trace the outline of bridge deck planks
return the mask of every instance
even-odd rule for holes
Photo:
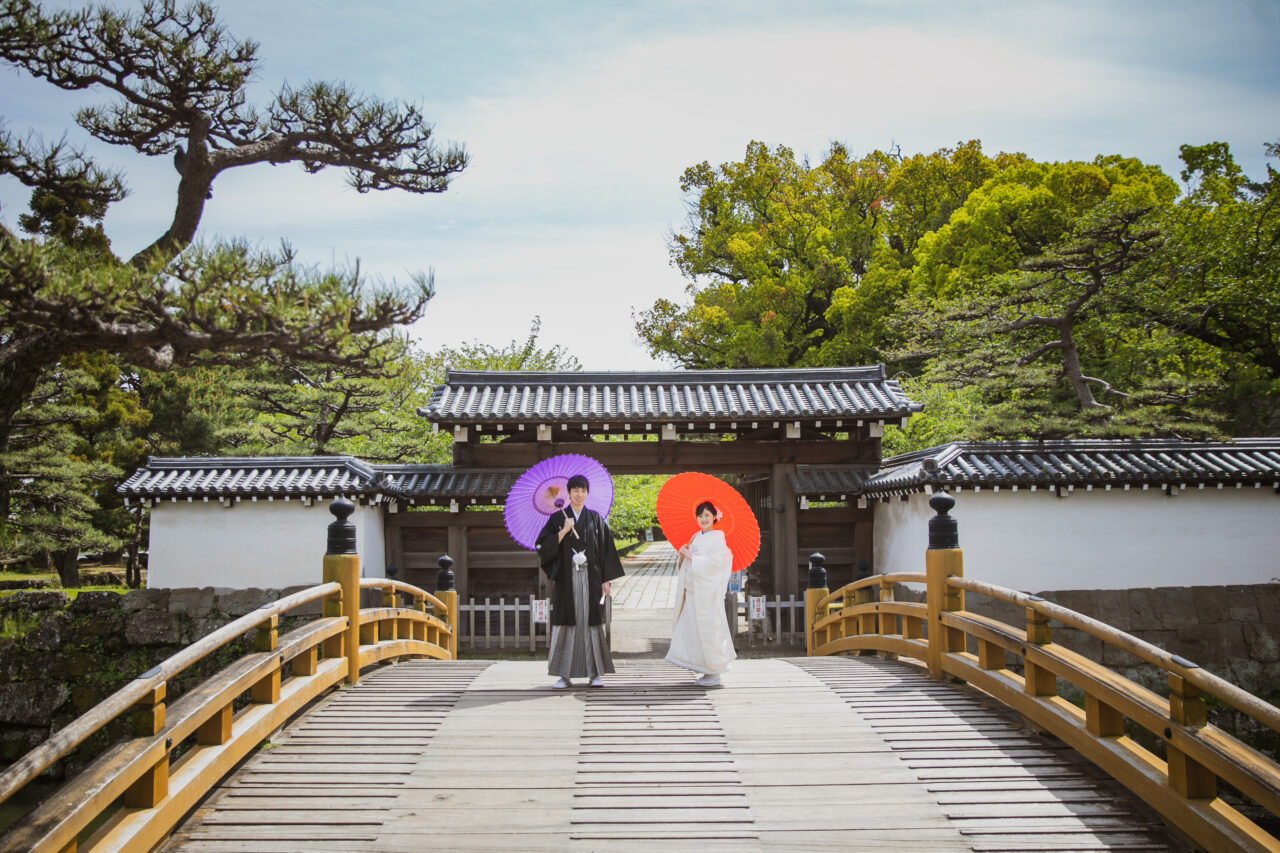
[[[906,849],[923,851],[1088,850],[1182,850],[1138,804],[1056,742],[1031,733],[972,689],[932,682],[915,668],[868,657],[738,661],[720,691],[696,688],[687,673],[658,661],[624,661],[603,689],[552,691],[542,663],[411,662],[368,672],[357,688],[335,692],[244,764],[177,831],[164,850],[188,853],[268,853],[308,851],[535,850],[734,850]]]

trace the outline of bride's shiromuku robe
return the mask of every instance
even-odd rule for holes
[[[705,532],[701,531],[690,540],[691,559],[681,559],[671,644],[665,659],[679,666],[704,674],[717,674],[725,671],[736,657],[725,611],[725,596],[732,569],[733,557],[726,544],[724,533],[718,529]]]

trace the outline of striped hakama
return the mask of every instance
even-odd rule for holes
[[[575,625],[552,625],[548,663],[548,674],[566,678],[591,678],[615,671],[602,626],[590,626],[589,621],[590,592],[589,587],[589,572],[584,568],[572,567]]]

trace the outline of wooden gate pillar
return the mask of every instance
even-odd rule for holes
[[[788,476],[795,472],[795,463],[776,463],[771,466],[770,489],[772,509],[770,523],[772,534],[773,593],[784,598],[797,592],[798,554],[797,522],[795,497]]]

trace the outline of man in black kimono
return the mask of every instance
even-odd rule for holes
[[[602,674],[615,672],[603,630],[603,597],[610,593],[610,581],[624,574],[608,525],[601,515],[585,507],[590,488],[585,476],[576,475],[568,479],[569,505],[551,515],[537,539],[536,547],[541,567],[553,583],[548,674],[559,676],[553,688],[561,689],[571,686],[573,678],[588,678],[591,687],[603,687]]]

